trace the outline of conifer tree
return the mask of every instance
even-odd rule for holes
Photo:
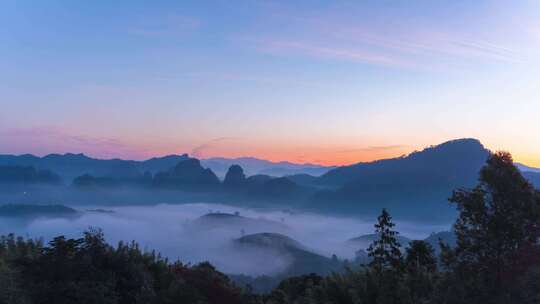
[[[369,247],[367,250],[369,255],[372,259],[369,265],[373,269],[378,272],[389,269],[400,271],[402,267],[402,255],[400,249],[401,246],[396,239],[398,232],[393,229],[395,225],[392,221],[391,215],[384,208],[381,214],[378,218],[378,221],[375,225],[375,232],[378,237]]]

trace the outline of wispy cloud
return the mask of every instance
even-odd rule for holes
[[[211,150],[215,148],[221,143],[240,140],[240,138],[238,137],[218,137],[220,138],[215,138],[197,146],[192,149],[191,154],[191,155],[195,157],[200,158],[204,157],[206,151]]]
[[[516,50],[509,46],[492,41],[483,35],[477,34],[475,35],[436,29],[431,30],[410,28],[405,33],[400,29],[396,28],[390,31],[382,32],[376,28],[365,28],[356,26],[338,26],[331,28],[326,27],[320,29],[322,33],[334,38],[338,41],[345,41],[352,44],[367,48],[371,47],[376,49],[381,53],[401,58],[404,60],[425,59],[432,56],[446,56],[450,58],[460,59],[476,59],[480,58],[492,60],[516,62],[520,56]],[[422,56],[417,58],[409,56]]]
[[[144,155],[145,149],[126,142],[117,138],[89,136],[69,133],[63,128],[56,126],[40,126],[38,127],[11,129],[0,131],[0,144],[5,144],[9,143],[11,149],[19,149],[25,153],[46,154],[60,152],[84,152],[96,157],[101,157],[106,158],[126,156],[139,158]]]
[[[372,34],[364,35],[355,35],[351,33],[348,38],[343,36],[323,42],[317,40],[290,40],[282,37],[245,39],[245,41],[253,43],[256,50],[263,53],[285,56],[307,56],[312,58],[331,59],[388,67],[414,69],[414,68],[431,69],[452,64],[474,64],[480,62],[497,62],[518,63],[526,61],[519,53],[506,46],[487,41],[467,39],[455,37],[447,33],[433,33],[429,35],[420,34],[415,37],[411,36],[406,38],[398,35],[391,37],[377,36]]]
[[[257,51],[282,56],[304,56],[312,58],[341,60],[356,63],[388,67],[434,69],[443,67],[447,68],[459,65],[465,66],[480,63],[520,63],[526,61],[526,56],[521,48],[510,40],[483,29],[458,29],[434,25],[430,28],[423,25],[408,24],[403,26],[394,22],[382,25],[368,18],[351,20],[331,13],[321,13],[315,16],[295,16],[282,13],[276,17],[278,22],[290,25],[291,31],[276,31],[262,35],[254,34],[240,38],[241,42],[252,45]]]
[[[284,55],[290,54],[301,55],[307,55],[313,57],[318,57],[343,60],[378,65],[400,67],[414,67],[413,63],[405,61],[399,58],[357,47],[350,48],[346,47],[320,45],[316,43],[295,41],[280,40],[264,39],[250,39],[256,44],[256,48],[261,52]]]

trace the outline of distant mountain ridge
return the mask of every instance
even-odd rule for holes
[[[490,153],[477,139],[466,138],[449,141],[400,157],[334,168],[318,177],[306,174],[300,174],[278,177],[262,174],[249,175],[241,165],[229,165],[221,181],[206,162],[183,155],[175,155],[141,161],[107,160],[92,159],[81,154],[49,155],[42,158],[29,155],[13,156],[0,156],[0,177],[4,174],[4,179],[30,180],[25,176],[39,176],[36,172],[47,170],[62,177],[81,173],[73,182],[65,180],[64,185],[71,191],[85,190],[85,195],[95,194],[95,199],[101,199],[100,195],[124,187],[144,192],[145,195],[129,196],[133,191],[117,192],[113,198],[117,201],[136,200],[142,203],[149,198],[156,201],[160,190],[166,190],[171,194],[165,198],[176,200],[180,197],[178,190],[185,193],[196,191],[196,196],[184,195],[182,201],[198,199],[249,206],[264,206],[308,209],[313,211],[370,217],[374,216],[383,208],[387,208],[394,216],[437,221],[454,219],[456,209],[447,202],[454,189],[473,187],[477,182],[479,173]],[[540,187],[540,174],[530,170],[523,173],[536,187]],[[23,187],[17,193],[24,192],[26,200],[30,199],[26,192],[36,195]],[[23,166],[35,166],[35,170],[25,169],[29,173],[21,174]],[[261,160],[246,157],[244,161],[259,164]]]
[[[537,168],[525,165],[521,163],[515,163],[515,165],[520,171],[525,172],[529,172],[540,173],[540,168]]]
[[[34,184],[60,184],[61,180],[59,176],[54,173],[48,170],[37,170],[31,166],[6,166],[0,165],[0,183],[13,184],[11,183]]]
[[[334,166],[325,166],[307,163],[301,164],[284,161],[278,162],[274,162],[262,159],[251,157],[232,158],[214,157],[215,158],[202,159],[201,162],[203,166],[211,169],[220,177],[224,177],[229,167],[233,165],[238,165],[242,167],[246,175],[250,176],[259,174],[280,177],[289,175],[304,174],[308,174],[314,176],[319,176],[327,172],[332,169],[337,168]]]
[[[137,177],[147,172],[152,174],[172,168],[180,162],[189,158],[188,154],[162,156],[140,161],[119,159],[100,159],[89,157],[83,154],[67,153],[63,154],[51,154],[41,157],[29,154],[17,155],[0,155],[0,165],[9,166],[30,166],[40,170],[50,170],[60,175],[64,180],[69,181],[85,174],[102,177],[129,178]],[[288,162],[273,162],[252,157],[234,158],[225,158],[218,157],[200,160],[203,167],[210,169],[222,180],[230,166],[236,164],[241,166],[248,176],[262,174],[278,177],[299,174],[308,174],[314,176],[319,176],[336,167],[333,166],[324,166],[312,164],[299,164]]]
[[[162,157],[152,158],[144,161],[140,161],[116,159],[98,159],[89,157],[83,154],[65,153],[67,154],[50,154],[43,157],[38,157],[30,154],[18,155],[0,155],[0,165],[9,166],[31,166],[39,170],[49,170],[59,175],[68,183],[75,178],[87,174],[92,176],[122,178],[133,178],[141,176],[146,172],[154,173],[167,170],[174,166],[179,162],[188,158],[187,154],[179,155],[171,155]]]

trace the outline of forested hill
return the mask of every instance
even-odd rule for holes
[[[417,185],[430,185],[436,183],[446,183],[470,185],[475,183],[480,169],[489,155],[489,151],[476,139],[459,139],[446,142],[402,157],[387,159],[341,167],[332,170],[321,176],[317,183],[330,185],[343,186],[350,188],[360,185],[408,184]]]
[[[318,191],[313,198],[315,208],[325,210],[337,210],[343,213],[353,212],[370,214],[379,207],[388,207],[394,214],[429,218],[427,217],[440,216],[450,220],[453,216],[447,200],[453,189],[474,185],[478,179],[480,170],[490,153],[477,139],[460,139],[427,148],[421,151],[412,153],[408,156],[366,163],[362,163],[332,170],[318,179],[317,183],[335,186],[333,190]]]

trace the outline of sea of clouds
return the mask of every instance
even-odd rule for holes
[[[326,256],[336,255],[341,258],[353,258],[356,250],[347,240],[365,234],[373,233],[375,220],[367,221],[352,218],[329,216],[311,213],[297,213],[284,210],[252,209],[216,204],[197,203],[180,205],[164,204],[149,206],[128,206],[105,208],[114,212],[89,212],[94,206],[77,207],[81,212],[80,216],[72,218],[40,218],[20,220],[0,219],[0,234],[14,233],[21,236],[36,238],[42,238],[47,241],[56,236],[81,237],[84,231],[91,227],[103,229],[108,242],[115,245],[120,241],[136,241],[146,250],[154,249],[172,260],[180,260],[185,263],[195,263],[208,260],[222,272],[234,274],[242,273],[251,275],[274,274],[284,270],[291,261],[270,251],[235,247],[232,241],[246,234],[265,232],[274,232],[286,235],[298,241],[311,250]],[[252,225],[229,225],[213,227],[194,225],[199,217],[212,212],[235,213],[254,220]],[[449,225],[430,225],[407,222],[396,222],[396,228],[402,235],[414,239],[423,239],[431,233],[450,229]]]

